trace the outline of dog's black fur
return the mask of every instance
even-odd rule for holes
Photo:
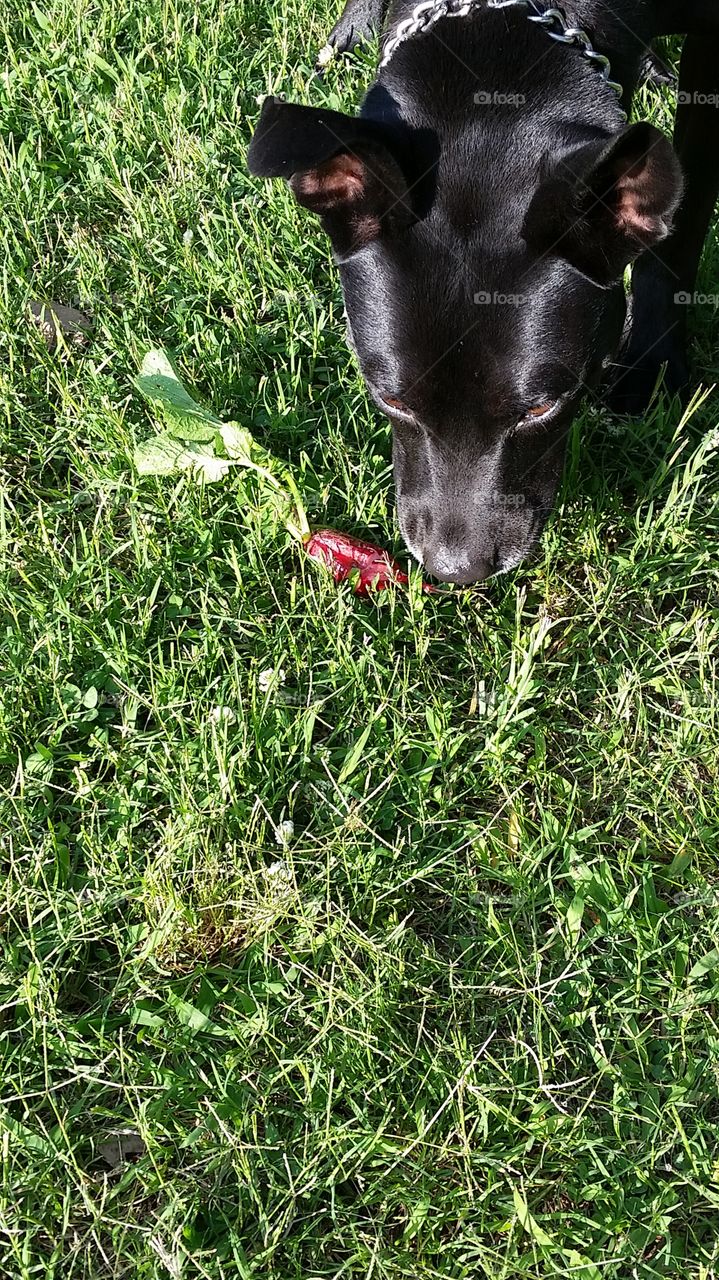
[[[663,35],[684,34],[674,147],[648,123],[626,126],[616,94],[576,49],[552,41],[520,8],[476,7],[470,17],[446,18],[400,47],[368,93],[358,118],[268,99],[248,156],[253,174],[286,177],[298,201],[320,216],[332,243],[342,282],[351,339],[372,396],[392,420],[399,523],[407,545],[433,575],[449,581],[473,582],[518,564],[534,544],[552,505],[561,475],[568,427],[586,389],[596,386],[619,352],[613,402],[623,411],[638,412],[647,404],[663,368],[669,391],[682,390],[687,380],[684,295],[692,293],[719,186],[719,50],[719,0],[568,0],[562,11],[608,57],[629,105],[652,41]],[[383,0],[351,0],[329,39],[340,51],[383,23]],[[624,272],[633,265],[632,326],[626,336]],[[391,33],[416,0],[398,0],[386,18]]]

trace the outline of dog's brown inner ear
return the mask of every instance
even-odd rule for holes
[[[618,283],[626,266],[644,250],[661,242],[670,232],[673,216],[681,199],[683,183],[680,165],[670,142],[655,128],[643,122],[630,126],[607,143],[579,149],[558,161],[534,194],[524,222],[523,235],[529,245],[540,254],[558,254],[600,284]]]
[[[289,184],[299,203],[318,214],[324,213],[359,203],[366,193],[366,167],[359,157],[351,153],[342,153],[311,170],[294,174]]]
[[[289,185],[299,203],[323,219],[324,225],[339,252],[355,251],[378,239],[382,233],[407,222],[411,215],[406,182],[397,163],[385,149],[363,144],[362,148],[343,151],[309,169],[296,171],[292,176]]]
[[[653,180],[651,156],[644,156],[633,163],[627,159],[620,167],[614,188],[616,215],[621,229],[643,241],[655,243],[666,236],[668,229],[667,219],[663,216],[665,210],[657,201],[656,185]]]
[[[381,216],[386,203],[386,190],[381,188],[379,200],[376,187],[381,186],[370,174],[362,159],[353,153],[344,152],[310,170],[295,173],[290,180],[290,187],[299,203],[325,220],[324,225],[340,250],[362,248],[379,238],[382,228]]]

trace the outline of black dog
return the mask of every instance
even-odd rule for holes
[[[515,567],[535,544],[552,504],[561,475],[568,426],[587,388],[595,387],[621,347],[615,402],[621,410],[638,412],[649,400],[663,368],[671,392],[687,381],[685,313],[719,189],[719,0],[569,0],[559,12],[546,0],[428,0],[414,9],[403,0],[389,11],[379,74],[358,117],[267,100],[248,157],[253,174],[286,177],[298,201],[323,219],[340,271],[352,342],[372,396],[392,421],[399,523],[408,547],[434,576],[466,584]],[[685,34],[674,147],[646,122],[627,126],[625,115],[652,40],[673,33]],[[351,0],[329,41],[344,49],[382,22],[382,0]],[[624,275],[632,262],[632,325],[626,337]]]

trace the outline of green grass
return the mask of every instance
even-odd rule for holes
[[[248,424],[271,450],[305,468],[311,517],[401,547],[392,516],[389,427],[373,412],[344,343],[341,302],[326,243],[282,187],[249,180],[243,158],[259,96],[269,91],[339,106],[358,100],[373,63],[366,54],[314,81],[310,64],[332,20],[324,6],[237,0],[41,0],[0,14],[10,53],[0,84],[2,700],[0,718],[2,876],[0,1269],[7,1277],[314,1280],[467,1280],[570,1276],[577,1280],[710,1279],[719,1273],[719,1033],[717,593],[716,401],[710,398],[687,415],[660,404],[643,424],[624,426],[588,409],[573,439],[563,494],[534,563],[483,588],[428,598],[400,591],[370,603],[334,587],[267,518],[256,488],[239,474],[205,489],[187,480],[137,481],[130,454],[155,424],[131,383],[146,347],[166,344],[185,378],[221,414]],[[84,351],[49,353],[25,309],[37,297],[90,307],[96,327]],[[713,384],[719,321],[707,306],[693,317],[696,383]],[[709,293],[719,262],[712,237],[701,280]],[[119,1162],[107,1145],[122,1130],[132,1150]],[[649,96],[651,118],[669,124],[669,104]]]

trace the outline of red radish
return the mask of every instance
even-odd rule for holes
[[[305,549],[311,557],[322,562],[331,569],[335,582],[339,583],[347,579],[355,571],[359,572],[354,588],[355,594],[368,595],[372,589],[379,591],[385,589],[389,583],[407,584],[409,579],[389,553],[368,542],[335,530],[323,529],[313,533],[305,543]],[[423,583],[423,591],[434,591],[431,586]]]
[[[145,354],[136,386],[149,401],[163,410],[169,420],[169,429],[137,446],[134,459],[140,475],[166,475],[185,470],[209,483],[218,480],[235,466],[250,468],[270,491],[268,500],[276,500],[276,510],[291,535],[302,542],[309,555],[329,567],[337,584],[356,574],[353,588],[356,594],[366,596],[373,590],[381,591],[391,583],[406,585],[409,579],[389,553],[368,542],[334,530],[322,529],[312,534],[292,470],[258,444],[248,429],[233,421],[223,423],[210,411],[202,408],[185,389],[167,353],[161,349],[154,349]],[[435,591],[434,587],[423,583],[423,591]]]

